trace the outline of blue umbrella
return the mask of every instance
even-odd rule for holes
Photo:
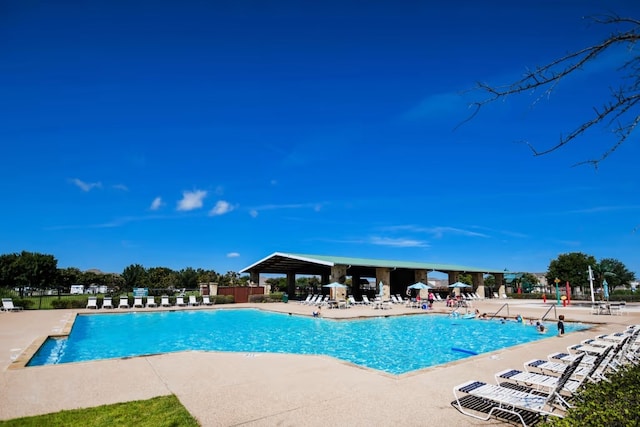
[[[432,289],[432,287],[421,282],[418,282],[414,284],[409,286],[408,285],[408,289]]]
[[[608,284],[606,280],[607,279],[603,280],[603,294],[605,299],[608,300],[609,298],[609,289]]]
[[[449,287],[454,288],[463,288],[472,287],[469,285],[464,283],[457,281],[459,282],[452,283],[454,284],[449,285]]]

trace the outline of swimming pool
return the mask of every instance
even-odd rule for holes
[[[328,355],[354,364],[395,374],[400,374],[469,357],[475,353],[479,354],[555,336],[555,327],[549,322],[550,331],[545,335],[539,334],[534,327],[513,322],[502,323],[497,320],[456,319],[445,315],[419,315],[383,317],[348,320],[335,320],[283,314],[251,309],[223,309],[144,313],[132,312],[119,314],[78,315],[69,338],[49,338],[29,362],[28,366],[46,365],[192,350],[238,352],[259,352]],[[587,328],[583,323],[565,323],[566,333]]]

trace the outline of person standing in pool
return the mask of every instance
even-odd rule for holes
[[[564,335],[565,331],[564,324],[564,315],[559,315],[557,325],[558,331],[558,335],[560,336]]]

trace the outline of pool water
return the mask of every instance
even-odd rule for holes
[[[335,320],[282,314],[250,309],[224,309],[144,313],[134,312],[118,314],[78,315],[68,338],[49,338],[29,362],[28,366],[34,366],[136,356],[192,350],[236,352],[258,352],[327,355],[359,365],[393,374],[401,374],[520,344],[553,337],[556,333],[555,323],[547,322],[548,334],[539,334],[535,327],[510,321],[503,324],[498,320],[455,319],[445,315],[409,315],[347,320]],[[583,323],[565,323],[566,333],[587,328]]]

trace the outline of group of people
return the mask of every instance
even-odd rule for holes
[[[535,326],[537,331],[542,334],[546,333],[548,329],[541,321],[536,321],[535,324],[533,319],[529,319],[529,325]],[[558,334],[559,336],[564,335],[565,331],[564,323],[565,315],[559,315],[557,324]],[[480,312],[477,308],[475,311],[475,318],[482,320],[488,320],[487,312],[480,314]],[[518,323],[524,323],[524,318],[520,314],[516,314],[515,321]],[[503,316],[500,320],[503,324],[507,322],[507,318]]]

